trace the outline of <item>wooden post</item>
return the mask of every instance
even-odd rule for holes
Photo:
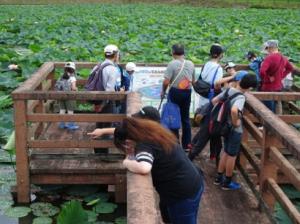
[[[51,80],[51,86],[50,90],[53,90],[54,89],[55,81],[55,67],[49,74],[47,77],[47,79]]]
[[[116,184],[115,185],[115,201],[118,203],[125,203],[126,201],[127,191],[126,174],[116,174],[115,177]]]
[[[278,115],[282,115],[283,114],[283,110],[282,101],[277,101],[276,106],[276,114]]]
[[[247,165],[247,159],[243,152],[241,150],[241,153],[239,155],[239,163],[242,168],[246,171]],[[248,145],[249,135],[249,133],[245,127],[243,130],[242,141],[243,143]],[[250,114],[249,111],[246,110],[244,113],[245,116]]]
[[[29,165],[28,155],[27,140],[27,124],[26,120],[27,108],[27,101],[23,100],[15,100],[14,103],[15,128],[16,140],[15,139],[16,144],[16,155],[17,177],[17,199],[19,203],[30,203],[30,188]]]
[[[269,209],[273,210],[274,208],[275,203],[275,199],[271,192],[268,191],[267,179],[270,178],[275,179],[273,180],[277,181],[277,176],[278,168],[270,159],[270,148],[273,144],[274,146],[275,138],[271,132],[267,131],[265,126],[264,125],[263,138],[263,145],[262,149],[263,151],[261,157],[261,166],[259,180],[260,191],[262,198],[267,205],[268,205]]]
[[[42,132],[44,128],[44,123],[39,121],[38,126],[34,134],[34,138],[37,139],[40,135]],[[40,100],[39,99],[38,104],[34,112],[39,113],[45,113],[44,105],[42,100]],[[42,82],[37,88],[37,90],[43,90]]]

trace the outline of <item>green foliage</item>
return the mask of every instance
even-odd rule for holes
[[[12,98],[8,95],[4,96],[0,96],[0,109],[4,109],[9,107],[12,106]]]
[[[88,216],[88,223],[95,223],[93,222],[97,221],[98,214],[93,211],[87,210],[86,211],[86,212]]]
[[[3,148],[3,149],[7,150],[11,150],[15,149],[15,131],[13,131],[9,137],[6,144]]]
[[[31,203],[30,208],[31,208],[34,215],[40,217],[47,217],[56,215],[59,211],[59,208],[55,206],[54,207],[51,203],[37,202],[32,204]]]
[[[109,198],[109,196],[107,192],[98,192],[87,196],[84,198],[84,202],[88,203],[94,200],[100,199],[100,202],[107,202]]]
[[[14,218],[18,218],[27,216],[28,214],[31,210],[31,209],[27,207],[23,207],[21,206],[19,207],[11,207],[6,210],[4,214],[9,217]]]
[[[115,219],[115,224],[126,224],[127,222],[127,218],[125,217],[119,217]]]
[[[81,203],[78,201],[72,200],[72,201],[65,203],[61,211],[58,216],[57,220],[57,224],[75,224],[73,223],[80,224],[86,224],[88,221],[88,215],[84,209],[82,207]]]
[[[118,206],[116,204],[108,202],[100,202],[94,207],[94,211],[97,213],[104,214],[110,213],[113,213],[114,211]]]
[[[48,217],[38,217],[33,219],[33,223],[31,224],[52,224],[52,219]]]

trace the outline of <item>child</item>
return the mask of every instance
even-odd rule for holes
[[[245,72],[240,75],[235,77],[240,80],[236,80],[238,85],[234,88],[230,88],[228,92],[229,97],[238,92],[242,93],[230,101],[231,108],[230,111],[230,115],[227,122],[233,127],[229,133],[229,134],[224,137],[224,151],[221,157],[218,167],[218,173],[216,178],[214,182],[215,185],[222,185],[222,190],[235,190],[240,188],[240,184],[232,181],[233,168],[234,169],[236,158],[239,152],[243,129],[242,126],[242,111],[244,107],[245,101],[245,97],[243,94],[251,89],[256,87],[257,81],[255,76]],[[225,91],[224,91],[212,100],[212,102],[215,106],[225,94]]]
[[[257,90],[260,90],[261,83],[260,70],[261,65],[263,61],[263,58],[261,57],[257,57],[255,53],[251,51],[250,51],[246,54],[245,58],[250,62],[249,64],[249,68],[253,71],[255,72],[258,84]]]
[[[121,83],[122,89],[123,87],[125,91],[132,91],[133,85],[133,75],[136,69],[136,65],[132,62],[128,62],[125,67],[125,70],[122,77]]]
[[[64,73],[60,79],[56,81],[55,89],[58,91],[77,91],[76,82],[75,72],[76,70],[75,63],[73,62],[67,62],[64,67]],[[60,110],[60,114],[65,114],[67,110],[68,115],[69,114],[73,114],[76,106],[76,102],[72,100],[63,100],[59,101]],[[59,127],[59,128],[63,129],[66,128],[69,130],[75,130],[79,128],[80,127],[73,122],[72,122],[65,124],[65,122],[60,122]]]

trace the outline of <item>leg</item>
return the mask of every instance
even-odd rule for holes
[[[105,106],[104,107],[100,113],[102,114],[103,113],[113,113],[114,109],[113,104],[114,103],[110,102]],[[94,148],[94,152],[98,154],[108,154],[108,150],[110,149],[107,148]],[[111,127],[112,125],[112,123],[107,122],[103,123],[97,122],[96,124],[96,128],[102,128]]]
[[[75,130],[79,128],[80,127],[73,122],[70,122],[66,124],[66,128],[70,130]],[[73,115],[74,114],[73,110],[68,110],[68,112],[66,112],[70,115]]]
[[[275,101],[269,100],[265,101],[262,101],[266,107],[274,113],[275,113],[276,107]]]
[[[185,95],[186,95],[184,100],[180,106],[181,119],[182,127],[182,140],[181,142],[184,149],[187,149],[189,144],[191,143],[191,131],[190,116],[189,112],[191,99],[191,93],[185,93]]]
[[[199,206],[199,205],[204,188],[203,182],[199,188],[198,193],[197,191],[196,195],[191,198],[185,199],[170,205],[168,205],[168,210],[170,218],[172,222],[172,224],[197,224],[197,217]]]
[[[226,177],[223,183],[222,188],[222,189],[227,190],[235,190],[241,188],[240,184],[237,183],[232,181],[233,170],[234,168],[236,159],[240,149],[240,145],[242,134],[233,130],[229,135],[227,138],[226,144],[224,150],[226,155],[225,171]]]
[[[59,128],[62,129],[66,128],[65,127],[65,122],[60,122],[59,124]],[[59,115],[60,114],[65,114],[66,112],[66,110],[64,109],[60,109]],[[61,104],[61,103],[60,102],[60,104]],[[60,108],[61,108],[61,107],[60,106]]]
[[[191,160],[192,160],[204,149],[206,145],[209,140],[210,137],[208,131],[208,118],[203,118],[205,119],[201,122],[199,131],[198,131],[193,140],[195,143],[194,145],[193,143],[192,149],[189,154],[190,161]]]

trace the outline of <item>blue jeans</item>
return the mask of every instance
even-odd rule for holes
[[[168,96],[170,101],[178,105],[180,109],[181,118],[182,130],[182,138],[181,142],[184,149],[188,148],[188,144],[192,143],[191,142],[191,127],[189,114],[191,99],[191,89],[189,89],[183,90],[172,87],[169,91],[169,95]],[[179,130],[171,130],[176,134],[174,135],[179,136]]]
[[[269,100],[267,101],[262,101],[266,107],[272,111],[274,114],[276,111],[276,101]]]
[[[204,185],[203,180],[198,191],[194,197],[183,200],[182,200],[171,205],[168,205],[167,209],[168,209],[169,216],[172,224],[197,224],[197,217],[199,205],[202,194],[204,190]]]

